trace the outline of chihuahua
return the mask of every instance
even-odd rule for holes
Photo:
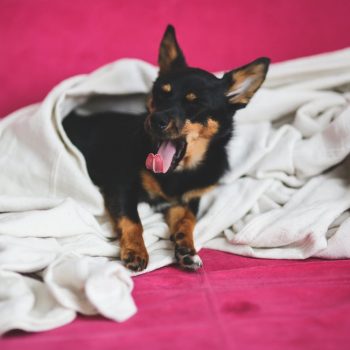
[[[146,268],[148,263],[148,255],[143,238],[143,230],[137,208],[138,202],[145,201],[149,203],[157,210],[162,212],[170,230],[170,238],[174,245],[175,258],[179,266],[186,270],[196,270],[203,265],[195,249],[193,235],[199,203],[201,196],[215,187],[219,180],[229,168],[226,145],[233,136],[235,111],[245,107],[264,81],[270,61],[268,58],[262,57],[246,65],[228,72],[220,78],[204,70],[188,66],[176,38],[174,28],[169,24],[161,41],[158,60],[159,72],[147,102],[147,113],[139,115],[113,112],[103,112],[95,114],[88,118],[83,118],[73,111],[63,120],[63,126],[69,138],[85,157],[89,174],[92,180],[100,189],[115,232],[120,239],[121,259],[128,268],[134,271],[140,271]]]

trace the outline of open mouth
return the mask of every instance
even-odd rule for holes
[[[174,139],[170,140],[164,140],[158,143],[155,154],[153,153],[149,153],[146,160],[146,168],[156,173],[166,173],[169,171],[174,170],[183,157],[186,151],[187,144],[184,139]]]

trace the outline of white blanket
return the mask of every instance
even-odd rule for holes
[[[102,68],[89,75],[71,78],[58,85],[41,104],[30,106],[14,113],[0,122],[0,333],[16,328],[32,331],[51,329],[72,321],[78,312],[89,315],[99,313],[113,320],[123,321],[137,312],[131,294],[133,286],[130,273],[114,259],[119,255],[118,242],[110,240],[113,234],[105,213],[102,196],[89,178],[83,157],[67,138],[61,124],[63,118],[74,108],[79,108],[81,113],[109,109],[137,112],[142,110],[144,98],[157,74],[157,68],[138,60],[121,60]],[[336,52],[272,65],[266,82],[247,108],[236,114],[237,123],[235,136],[229,146],[231,170],[222,180],[222,185],[202,199],[200,210],[200,219],[195,229],[195,240],[198,248],[207,247],[249,256],[272,258],[304,259],[311,256],[326,258],[350,258],[350,159],[346,157],[350,152],[350,48]],[[168,230],[160,214],[154,213],[147,204],[140,204],[139,209],[145,230],[144,235],[150,258],[149,271],[174,262],[174,256]]]

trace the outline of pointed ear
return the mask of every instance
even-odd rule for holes
[[[166,30],[161,41],[159,53],[158,62],[160,69],[159,75],[170,72],[172,70],[178,69],[186,67],[185,59],[176,39],[174,27],[172,25],[168,25]]]
[[[228,97],[229,103],[235,105],[239,108],[244,108],[248,103],[252,97],[259,88],[264,81],[267,73],[270,62],[270,58],[262,57],[242,67],[236,69],[225,74],[222,78],[226,87],[226,96]]]

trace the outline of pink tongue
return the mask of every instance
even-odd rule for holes
[[[155,156],[152,152],[147,156],[146,163],[146,168],[156,173],[166,173],[169,169],[176,151],[176,147],[174,145],[171,141],[163,141],[159,149],[157,154]]]

